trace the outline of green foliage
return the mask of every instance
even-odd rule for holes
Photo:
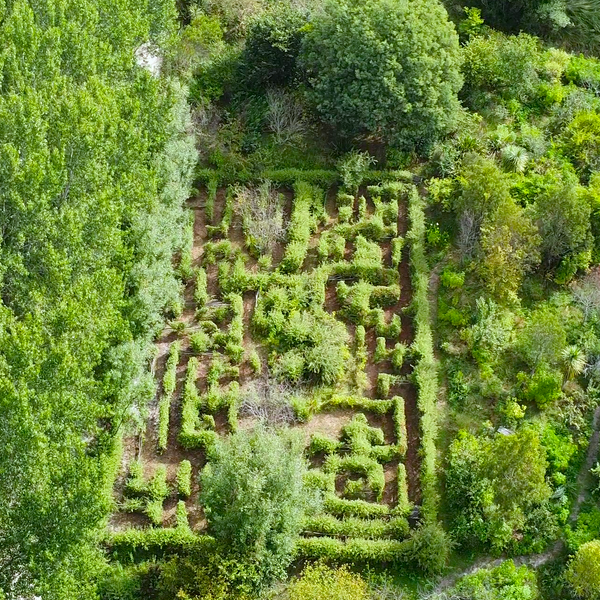
[[[248,581],[240,582],[258,589],[282,577],[292,557],[295,542],[301,527],[305,503],[303,475],[306,469],[299,445],[292,439],[273,434],[259,429],[252,433],[242,432],[232,435],[230,439],[217,443],[201,476],[201,501],[207,517],[209,532],[214,535],[224,554],[255,565],[255,573]]]
[[[411,506],[408,494],[408,488],[406,468],[403,463],[399,463],[397,471],[397,509],[402,513],[408,513]]]
[[[504,600],[508,599],[515,600],[535,600],[539,598],[535,573],[526,566],[516,567],[512,560],[503,562],[499,567],[479,569],[476,573],[461,578],[458,582],[448,593],[448,598],[461,598],[465,597],[474,600]]]
[[[524,390],[524,399],[535,402],[539,409],[543,409],[560,398],[562,394],[562,387],[563,379],[560,372],[551,370],[543,366],[539,369],[531,377],[523,372],[522,377],[525,383]]]
[[[412,534],[408,553],[409,559],[412,562],[423,572],[429,575],[440,573],[444,568],[448,560],[452,544],[442,527],[437,522],[423,525]]]
[[[324,509],[329,513],[340,518],[353,517],[366,519],[375,518],[380,518],[388,515],[390,511],[388,507],[384,505],[364,501],[364,500],[350,500],[339,498],[332,494],[326,496],[324,502]]]
[[[126,484],[126,491],[131,494],[136,495],[145,493],[147,489],[146,483],[144,479],[143,466],[140,460],[133,460],[129,466],[129,472]]]
[[[590,207],[583,189],[578,183],[575,175],[567,171],[563,173],[550,171],[545,174],[543,183],[537,195],[534,210],[535,218],[541,238],[541,252],[546,269],[556,269],[557,283],[567,283],[579,269],[586,270],[591,257],[592,240],[590,228]]]
[[[204,306],[208,300],[207,285],[207,276],[205,268],[199,267],[196,273],[196,279],[194,293],[194,301],[196,302],[198,309]]]
[[[546,306],[542,306],[532,313],[525,327],[519,334],[518,347],[525,361],[534,368],[544,365],[556,365],[559,361],[566,344],[566,334],[564,324],[557,312]]]
[[[453,124],[458,108],[456,94],[461,86],[458,38],[441,4],[433,0],[392,5],[381,0],[370,0],[362,3],[338,1],[326,4],[324,14],[314,21],[304,40],[301,61],[310,81],[309,97],[325,121],[333,125],[344,136],[370,135],[408,147],[433,141]]]
[[[6,53],[1,76],[0,123],[2,220],[2,297],[0,345],[3,419],[0,434],[0,529],[0,589],[13,596],[34,595],[55,599],[94,597],[89,582],[98,569],[100,556],[90,544],[112,505],[108,489],[116,469],[112,454],[121,417],[142,407],[154,394],[148,372],[148,345],[163,321],[165,308],[177,305],[181,288],[174,272],[173,255],[184,247],[183,230],[187,220],[181,207],[188,195],[196,152],[186,133],[190,120],[184,90],[172,80],[156,78],[135,63],[136,49],[145,42],[165,43],[175,29],[174,3],[161,0],[142,6],[102,0],[17,2],[2,3],[1,46]]]
[[[272,360],[274,371],[278,377],[294,381],[305,379],[327,384],[334,384],[342,376],[346,360],[349,353],[347,345],[348,335],[345,326],[321,308],[322,300],[316,303],[324,294],[324,282],[320,280],[299,279],[286,279],[287,287],[272,287],[260,295],[253,317],[253,323],[260,334],[266,337],[271,347],[276,353]]]
[[[186,460],[182,460],[178,467],[176,479],[177,481],[177,487],[178,493],[181,497],[188,498],[191,494],[191,483],[192,467],[190,461]]]
[[[139,529],[131,528],[124,531],[112,533],[107,537],[106,544],[108,545],[111,556],[125,563],[130,561],[132,557],[139,556],[148,558],[181,551],[214,552],[216,544],[214,539],[208,536],[197,536],[188,529],[179,527],[177,528],[155,528]]]
[[[421,482],[423,497],[422,511],[427,522],[435,523],[437,512],[438,496],[436,486],[436,449],[435,442],[437,435],[437,367],[433,349],[433,341],[430,318],[430,306],[428,292],[429,281],[427,260],[425,254],[425,218],[423,201],[414,187],[408,193],[408,212],[410,227],[406,237],[410,247],[410,260],[413,295],[412,303],[415,327],[415,334],[412,346],[412,353],[416,360],[412,376],[418,392],[417,402],[421,417],[420,424],[422,461],[421,466]]]
[[[367,153],[355,150],[345,155],[339,160],[337,165],[343,185],[349,194],[356,194],[360,185],[362,184],[366,177],[370,166],[377,161]]]
[[[336,440],[314,432],[311,436],[309,446],[309,452],[312,454],[320,454],[318,453],[332,454],[337,451],[341,444]]]
[[[167,445],[170,414],[171,400],[171,396],[162,396],[159,401],[158,410],[159,408],[158,423],[158,450],[162,452],[166,449]]]
[[[159,465],[148,484],[148,493],[151,499],[162,502],[168,496],[169,492],[168,486],[166,480],[166,465]]]
[[[596,599],[600,594],[600,541],[594,540],[581,545],[570,564],[566,574],[567,580],[579,596],[586,599]]]
[[[518,289],[525,274],[533,268],[540,260],[538,249],[540,238],[537,232],[538,229],[522,209],[511,200],[500,205],[495,212],[483,221],[481,228],[481,247],[482,259],[477,269],[480,276],[493,296],[502,301],[515,301]]]
[[[294,206],[288,230],[288,242],[285,253],[280,266],[283,272],[288,273],[299,271],[306,255],[310,238],[316,226],[316,222],[313,213],[316,208],[322,203],[322,190],[298,180],[295,186]]]
[[[391,244],[391,258],[393,267],[397,267],[400,265],[402,258],[402,251],[404,246],[405,240],[401,237],[397,237],[392,239]]]
[[[514,540],[514,533],[528,530],[527,522],[548,502],[551,493],[545,479],[547,465],[546,454],[537,434],[532,429],[525,429],[516,434],[506,436],[498,434],[491,438],[477,438],[464,432],[451,444],[447,477],[447,498],[453,513],[453,531],[462,544],[473,546],[488,544],[497,552],[519,546]],[[550,519],[547,530],[538,531],[528,543],[534,548],[541,548],[552,532],[552,519]]]
[[[369,539],[378,539],[389,538],[401,540],[407,537],[409,532],[408,521],[403,517],[395,517],[387,521],[376,519],[363,519],[352,517],[340,519],[328,514],[322,514],[317,516],[310,517],[305,520],[303,528],[306,533],[316,533],[333,537],[355,537]]]
[[[360,575],[353,573],[346,567],[332,568],[320,563],[306,566],[300,576],[289,585],[286,596],[293,600],[366,600],[368,596],[368,587]]]
[[[300,538],[297,547],[297,556],[310,560],[324,560],[330,562],[380,565],[385,564],[401,564],[405,562],[409,550],[412,544],[409,539],[401,542],[392,540],[372,540],[356,538],[350,538],[344,541],[328,537]]]
[[[302,30],[306,23],[306,15],[294,8],[282,3],[275,6],[254,20],[249,30],[244,49],[241,56],[239,73],[245,86],[245,90],[255,90],[262,92],[267,86],[284,86],[293,81],[297,75],[296,61],[299,53],[302,37]]]
[[[196,354],[201,354],[206,352],[210,349],[211,345],[211,338],[206,332],[202,331],[196,331],[190,335],[189,341],[191,350]]]
[[[440,281],[442,285],[450,289],[461,288],[464,284],[465,276],[465,272],[456,272],[447,266],[442,272],[440,277]]]
[[[541,65],[541,55],[538,39],[528,35],[509,36],[498,32],[491,32],[484,36],[471,37],[464,49],[464,61],[463,72],[465,76],[465,87],[463,92],[473,110],[479,110],[487,105],[494,96],[501,100],[508,101],[515,99],[527,104],[534,96],[539,80],[538,71]]]

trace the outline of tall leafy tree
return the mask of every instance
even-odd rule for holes
[[[458,109],[457,93],[461,86],[458,38],[443,6],[436,0],[368,0],[361,2],[354,0],[335,0],[327,3],[324,14],[312,23],[303,43],[301,59],[309,80],[309,95],[324,120],[332,125],[345,137],[368,136],[412,148],[426,146],[453,125]]]
[[[300,532],[306,501],[303,477],[306,467],[298,439],[273,433],[262,428],[250,433],[241,432],[218,444],[201,476],[201,500],[206,512],[210,532],[217,540],[225,557],[234,558],[248,567],[239,574],[238,585],[257,590],[283,576],[291,560],[296,539]]]
[[[114,465],[114,434],[128,403],[151,390],[142,372],[148,360],[147,343],[162,318],[164,306],[178,298],[179,286],[172,269],[172,255],[182,244],[183,204],[189,185],[195,151],[185,135],[186,109],[182,92],[175,84],[155,78],[135,63],[135,51],[143,42],[165,42],[172,31],[173,6],[166,0],[154,0],[143,10],[126,0],[40,0],[10,0],[1,4],[0,132],[0,406],[3,416],[0,426],[0,589],[10,598],[39,594],[46,598],[90,598],[92,593],[87,583],[99,561],[90,544],[108,510]]]

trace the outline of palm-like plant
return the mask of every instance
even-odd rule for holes
[[[529,161],[529,156],[525,149],[519,146],[512,144],[508,144],[501,150],[501,158],[504,169],[511,172],[520,173],[524,171]]]
[[[572,380],[583,372],[586,366],[587,358],[582,349],[574,345],[568,345],[562,352],[562,357],[565,375],[568,380]]]

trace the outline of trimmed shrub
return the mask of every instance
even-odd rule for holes
[[[387,538],[402,539],[408,537],[409,529],[407,519],[400,517],[393,518],[387,521],[377,519],[369,520],[351,517],[340,520],[329,514],[324,514],[308,518],[304,522],[303,530],[305,534],[319,534],[334,537],[351,537],[373,539],[383,539]]]
[[[407,449],[407,435],[405,415],[405,410],[404,399],[401,397],[397,396],[392,399],[394,406],[393,418],[394,422],[394,430],[398,451],[403,456],[405,456]]]
[[[215,549],[215,540],[208,536],[197,536],[188,529],[182,528],[151,528],[149,529],[130,529],[109,534],[105,541],[111,555],[116,560],[126,563],[134,559],[146,559],[154,556],[158,557],[184,551],[193,551],[201,555],[207,555]]]
[[[371,540],[356,538],[351,538],[344,542],[330,537],[314,537],[312,538],[301,538],[297,545],[297,553],[298,557],[311,560],[318,560],[335,561],[351,563],[380,563],[401,564],[407,561],[408,554],[412,547],[412,541],[408,540],[400,542],[389,540]]]
[[[191,464],[189,460],[182,460],[178,467],[176,479],[177,479],[177,486],[178,492],[181,497],[186,498],[191,495],[191,482],[192,468]]]
[[[168,435],[170,414],[171,398],[170,396],[161,396],[158,407],[159,411],[158,418],[158,448],[159,452],[163,452],[167,448],[168,440]]]
[[[211,339],[209,335],[203,331],[197,331],[190,335],[190,346],[192,350],[195,354],[201,354],[206,352],[210,349],[211,345]]]
[[[184,501],[179,499],[176,509],[176,525],[177,529],[190,530],[189,522],[188,518],[187,509]]]
[[[359,500],[348,500],[340,498],[332,494],[327,494],[324,500],[324,509],[329,513],[342,518],[349,517],[355,517],[367,519],[380,518],[384,517],[390,514],[390,510],[388,506]]]
[[[159,465],[148,484],[148,493],[151,499],[162,502],[169,495],[169,491],[166,479],[167,475],[165,465]]]
[[[207,274],[204,268],[200,267],[197,271],[196,276],[196,281],[194,293],[194,299],[196,303],[198,308],[204,307],[209,298],[207,290]]]
[[[309,453],[314,455],[319,453],[332,454],[336,452],[341,445],[339,441],[327,437],[317,433],[313,433],[310,438]]]
[[[150,520],[153,525],[158,526],[162,525],[163,519],[163,500],[149,500],[146,505],[144,511]]]
[[[286,592],[286,597],[290,600],[321,600],[325,598],[332,600],[367,600],[369,597],[367,585],[360,575],[350,572],[347,567],[331,568],[323,564],[306,565],[299,578],[293,579]]]
[[[131,462],[129,466],[129,474],[126,482],[125,489],[126,493],[132,495],[140,495],[146,493],[147,489],[147,484],[144,478],[143,467],[141,461],[136,459]]]
[[[410,510],[411,506],[408,495],[408,489],[406,468],[403,463],[399,463],[397,471],[397,492],[398,496],[397,501],[397,510],[402,513],[406,513]]]

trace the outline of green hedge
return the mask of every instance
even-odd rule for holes
[[[423,200],[419,195],[417,189],[413,186],[408,193],[408,212],[410,228],[407,234],[407,240],[410,245],[410,261],[413,292],[412,308],[415,326],[415,335],[412,348],[416,361],[413,372],[413,378],[418,394],[418,406],[420,411],[422,492],[423,496],[422,513],[427,521],[436,521],[439,501],[437,487],[436,472],[437,404],[438,380],[430,318],[430,308],[428,292],[429,280],[429,272],[425,250],[426,223]]]
[[[192,466],[189,460],[182,460],[178,467],[176,478],[177,482],[178,493],[181,497],[188,498],[191,494],[191,486]]]
[[[165,528],[131,529],[120,532],[111,533],[105,538],[104,543],[113,559],[123,562],[130,562],[173,554],[184,551],[191,551],[212,552],[215,547],[215,540],[209,536],[199,536],[193,533],[189,528],[183,527]]]
[[[333,515],[340,517],[355,517],[369,519],[386,517],[390,514],[390,510],[387,505],[372,503],[361,500],[348,500],[340,498],[332,494],[326,494],[324,501],[324,510]]]
[[[353,538],[343,541],[329,537],[314,537],[310,538],[302,538],[297,542],[296,552],[298,557],[303,559],[347,562],[352,563],[405,563],[410,555],[412,547],[412,541],[376,540]]]
[[[403,457],[406,455],[407,447],[407,436],[404,399],[396,395],[392,400],[394,408],[393,413],[394,427],[394,431],[399,454]]]
[[[334,394],[321,404],[321,411],[327,410],[333,408],[338,408],[357,409],[381,415],[385,414],[393,408],[393,404],[391,400],[375,400],[358,396],[339,394]]]
[[[311,534],[324,535],[332,537],[350,537],[374,539],[383,539],[388,538],[400,540],[406,538],[409,533],[409,526],[405,517],[397,517],[386,521],[378,519],[367,520],[354,517],[339,519],[332,515],[324,514],[305,519],[303,526],[304,535]]]

